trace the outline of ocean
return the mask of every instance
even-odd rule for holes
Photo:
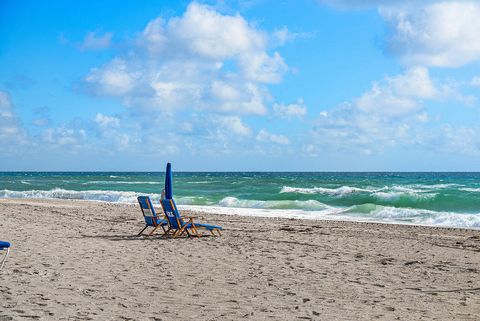
[[[275,172],[173,172],[174,197],[180,208],[216,213],[272,217],[368,221],[452,227],[480,228],[480,173],[367,173]],[[86,200],[110,202],[135,203],[137,195],[149,195],[157,204],[164,184],[164,173],[160,172],[1,172],[0,177],[0,198],[33,198]]]

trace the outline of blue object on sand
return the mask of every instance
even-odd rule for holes
[[[9,253],[11,244],[9,242],[1,241],[0,242],[0,251],[6,251],[5,255],[0,264],[0,270],[2,269],[7,258]]]
[[[198,228],[203,228],[211,232],[212,236],[216,236],[214,232],[216,231],[220,236],[221,234],[222,227],[203,223],[195,222],[194,219],[196,217],[185,217],[185,221],[181,216],[175,203],[173,199],[166,198],[161,200],[162,206],[169,225],[169,230],[166,232],[173,231],[172,237],[182,236],[185,232],[188,236],[201,236],[198,232]]]
[[[167,199],[171,199],[173,198],[173,194],[172,179],[171,164],[169,163],[167,163],[165,181],[165,196]]]
[[[165,234],[166,230],[163,228],[169,224],[163,217],[159,217],[156,212],[151,200],[148,196],[139,196],[137,199],[140,205],[144,218],[146,226],[142,229],[138,235],[141,235],[147,227],[155,227],[148,235],[152,235],[158,227],[162,227]]]

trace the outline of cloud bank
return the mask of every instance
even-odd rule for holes
[[[182,110],[201,110],[232,114],[255,115],[267,114],[267,103],[271,97],[266,85],[278,83],[288,68],[280,54],[269,49],[269,37],[273,37],[247,21],[240,15],[222,15],[210,7],[196,3],[191,3],[183,15],[165,20],[161,16],[149,22],[143,31],[135,38],[133,49],[129,54],[117,57],[102,67],[92,69],[84,79],[85,85],[92,94],[120,97],[124,104],[132,108],[154,110],[164,113],[172,113]]]
[[[441,1],[428,3],[425,5],[401,5],[393,6],[387,3],[379,8],[380,14],[387,23],[390,29],[390,35],[387,40],[388,51],[402,59],[406,64],[439,67],[459,67],[480,60],[480,44],[479,40],[480,34],[480,3],[473,1]]]

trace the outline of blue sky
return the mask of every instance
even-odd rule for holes
[[[480,4],[475,1],[362,1],[352,0],[215,2],[163,1],[42,2],[0,0],[0,170],[162,170],[166,161],[172,161],[177,170],[395,171],[480,171],[479,89],[480,85]]]

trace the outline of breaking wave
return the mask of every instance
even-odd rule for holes
[[[402,199],[411,200],[426,200],[434,198],[438,194],[436,193],[415,192],[407,191],[403,192],[397,191],[394,191],[390,192],[376,192],[371,195],[373,196],[380,200],[387,201],[397,201]]]
[[[298,209],[310,211],[323,210],[331,207],[318,201],[314,200],[308,200],[304,201],[296,200],[271,200],[267,201],[257,200],[244,200],[233,197],[225,197],[217,204],[223,207],[246,208],[269,209]]]
[[[480,188],[460,188],[459,190],[463,191],[476,193],[480,193]]]
[[[347,186],[343,186],[338,188],[326,188],[322,187],[304,188],[284,186],[279,193],[289,193],[312,194],[328,194],[330,195],[341,196],[361,192],[369,192],[376,191],[373,189],[367,189]]]
[[[184,208],[189,206],[193,209],[217,213],[259,216],[310,219],[334,219],[384,222],[452,227],[480,228],[480,201],[476,195],[480,192],[480,188],[474,187],[465,187],[452,189],[448,184],[436,184],[439,186],[431,185],[392,186],[377,188],[361,188],[346,186],[335,188],[316,187],[312,188],[303,188],[284,186],[276,197],[281,199],[260,200],[243,198],[233,193],[228,196],[215,198],[208,194],[193,196],[180,196],[176,197],[177,204]],[[145,193],[130,191],[96,190],[81,191],[58,188],[54,188],[50,190],[36,190],[18,191],[7,189],[0,190],[0,198],[19,198],[64,199],[126,203],[135,204],[139,195],[149,195],[156,203],[160,197],[159,193]],[[287,193],[297,193],[302,195],[292,196]],[[439,189],[449,189],[443,191]]]
[[[450,227],[480,228],[480,214],[448,212],[436,211],[422,209],[406,208],[399,208],[387,206],[383,206],[374,204],[362,204],[349,207],[338,214],[345,214],[354,218],[365,220],[382,222],[403,223],[437,226]]]
[[[156,185],[163,184],[163,182],[153,181],[88,181],[90,182],[85,182],[81,184],[84,185],[112,185],[119,184],[134,185],[145,184],[152,185]]]
[[[119,191],[104,191],[100,190],[80,191],[68,190],[56,188],[48,191],[39,190],[19,191],[5,190],[0,190],[0,198],[29,198],[52,199],[67,199],[78,200],[101,201],[110,202],[129,203],[133,203],[137,202],[137,196],[142,195],[146,193],[142,193]],[[149,194],[153,199],[160,199],[160,194]]]
[[[342,198],[343,197],[350,197],[357,195],[369,196],[384,201],[394,201],[402,199],[418,200],[422,200],[434,198],[437,194],[427,189],[418,189],[402,186],[397,186],[378,188],[377,189],[371,188],[362,188],[346,186],[335,188],[328,188],[320,187],[306,188],[283,186],[279,194],[288,193],[311,194],[325,194],[330,196]]]

